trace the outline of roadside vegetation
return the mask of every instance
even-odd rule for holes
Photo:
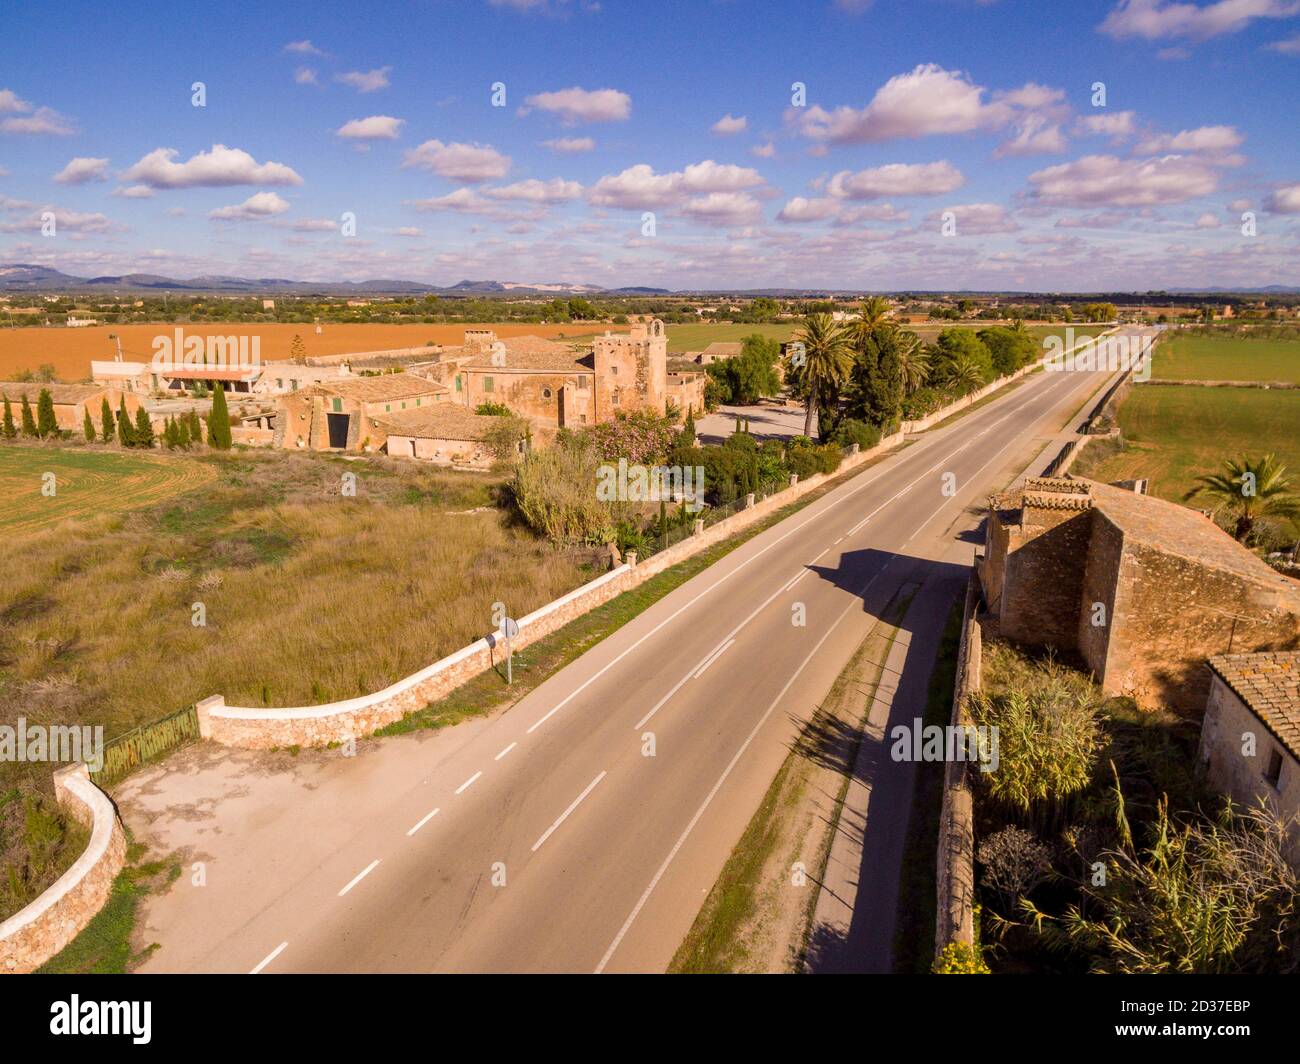
[[[1000,728],[999,770],[975,775],[977,880],[983,955],[994,971],[1072,973],[1282,973],[1295,970],[1300,956],[1300,912],[1296,875],[1284,859],[1284,828],[1262,810],[1226,807],[1202,788],[1188,766],[1195,764],[1196,729],[1172,714],[1119,697],[1104,698],[1091,677],[1048,655],[1031,655],[1003,642],[985,643],[983,687],[970,706],[975,723]]]

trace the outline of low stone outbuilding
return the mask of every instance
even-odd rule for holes
[[[1292,864],[1300,865],[1300,758],[1300,650],[1216,656],[1210,659],[1211,683],[1201,735],[1200,755],[1209,785],[1242,807],[1254,807],[1262,803],[1281,819],[1290,823]]]
[[[384,445],[389,456],[414,458],[456,468],[488,469],[498,457],[493,448],[494,436],[510,424],[512,419],[475,414],[453,403],[444,403],[434,407],[382,415],[374,419],[375,428],[384,435]],[[514,443],[514,452],[521,455],[525,444],[522,434]]]
[[[133,420],[142,403],[136,394],[116,388],[108,388],[94,384],[69,384],[34,382],[0,382],[0,392],[10,400],[16,426],[20,424],[20,410],[23,396],[26,395],[35,417],[41,390],[48,390],[51,394],[57,426],[62,430],[80,434],[84,424],[84,414],[88,412],[96,431],[100,432],[103,400],[107,399],[114,416],[124,402],[127,413]]]
[[[1066,477],[1027,479],[1021,489],[991,498],[984,559],[978,564],[986,603],[1000,634],[1016,642],[1078,651],[1108,694],[1122,693],[1200,714],[1210,686],[1204,660],[1217,654],[1300,648],[1300,586],[1274,570],[1198,511],[1110,485]]]

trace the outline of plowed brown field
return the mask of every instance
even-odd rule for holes
[[[555,339],[592,334],[591,324],[557,325],[519,324],[322,324],[320,335],[312,324],[231,324],[180,325],[186,335],[259,336],[262,360],[288,359],[294,335],[302,336],[308,357],[422,346],[430,341],[447,346],[462,343],[465,329],[492,328],[502,339],[526,334]],[[148,362],[156,335],[173,336],[176,323],[159,323],[65,329],[40,327],[0,329],[0,379],[11,379],[16,373],[52,363],[60,380],[74,382],[89,378],[91,359],[106,360],[114,358],[115,346],[108,335],[119,334],[126,358]],[[612,331],[626,331],[626,327],[614,326]]]

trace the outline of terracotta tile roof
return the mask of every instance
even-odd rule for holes
[[[577,350],[569,344],[560,343],[536,336],[527,335],[502,340],[506,350],[505,365],[494,365],[491,350],[484,350],[464,364],[467,368],[508,372],[516,370],[526,370],[587,373],[593,373],[593,359],[590,353]]]
[[[48,390],[54,403],[58,405],[73,405],[97,396],[106,391],[105,386],[90,384],[68,384],[37,382],[0,382],[0,393],[6,394],[13,404],[20,404],[24,393],[28,394],[29,400],[34,409],[42,390]]]
[[[369,377],[363,376],[322,382],[311,389],[319,394],[355,399],[364,402],[380,402],[449,392],[447,386],[412,374],[396,373]]]
[[[386,429],[389,434],[428,439],[470,440],[479,441],[486,439],[491,430],[507,420],[502,417],[479,415],[458,404],[441,404],[433,407],[388,413],[374,417],[373,421]]]
[[[1300,651],[1273,651],[1215,656],[1209,660],[1210,667],[1272,731],[1294,756],[1300,759]]]

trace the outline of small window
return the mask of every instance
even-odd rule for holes
[[[552,398],[553,394],[552,389],[546,386],[543,390],[543,398],[548,399]]]
[[[616,365],[613,366],[611,366],[611,374],[617,377],[620,368]]]
[[[415,404],[418,408],[421,404],[421,400],[418,396],[415,401]]]
[[[1282,755],[1280,750],[1275,748],[1270,751],[1267,769],[1264,774],[1265,782],[1275,789],[1279,788],[1282,765]]]
[[[282,390],[284,386],[283,379],[276,379],[276,388]]]
[[[620,396],[617,391],[613,393],[612,400],[612,405],[616,407],[620,405]]]
[[[406,409],[406,403],[404,400],[401,404],[401,409]]]
[[[484,392],[494,392],[494,378],[490,376],[484,376],[483,387]]]
[[[332,408],[334,412],[342,412],[342,403],[341,398],[334,398],[332,401]]]
[[[391,410],[391,404],[385,404],[385,412],[390,412]]]
[[[456,392],[462,392],[462,379],[460,375],[457,375],[454,379],[454,386]]]
[[[299,384],[299,380],[293,379],[295,380],[291,380],[291,390],[294,391],[298,390]]]

